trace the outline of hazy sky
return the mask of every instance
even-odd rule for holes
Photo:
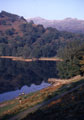
[[[25,18],[38,17],[38,16],[41,17],[48,19],[63,19],[67,17],[77,18],[80,19],[84,19],[84,0],[0,0],[0,11],[4,10],[5,11],[20,15],[20,16],[24,16]]]

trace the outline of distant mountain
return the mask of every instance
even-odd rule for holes
[[[55,28],[60,31],[65,31],[77,33],[84,33],[84,20],[79,20],[75,18],[67,18],[63,20],[48,20],[38,17],[34,18],[27,19],[28,22],[32,20],[35,24],[42,24],[45,28],[50,27],[51,27]]]

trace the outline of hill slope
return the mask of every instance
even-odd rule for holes
[[[57,29],[53,28],[45,28],[41,25],[37,25],[32,22],[30,22],[28,23],[24,18],[17,15],[13,14],[3,11],[0,14],[0,56],[19,56],[27,58],[38,57],[51,57],[56,56],[58,48],[64,45],[68,42],[70,41],[77,40],[84,41],[84,35],[77,35],[72,33],[64,32],[59,32]]]
[[[57,100],[55,100],[49,104],[38,110],[37,111],[30,114],[25,118],[21,120],[33,120],[37,119],[41,120],[45,119],[43,120],[49,120],[47,119],[52,120],[80,120],[78,119],[83,120],[84,116],[84,83],[83,85],[74,90],[74,91],[67,94],[61,97]]]
[[[10,34],[13,35],[14,34],[15,36],[20,35],[22,36],[22,32],[20,30],[19,25],[24,23],[28,23],[27,22],[24,18],[17,15],[13,14],[3,11],[0,13],[0,33],[1,33],[5,34],[6,31],[6,34],[8,30],[10,30],[9,36]],[[15,33],[13,33],[13,32],[14,32]]]
[[[18,96],[18,99],[14,99],[10,101],[5,102],[0,104],[1,109],[0,110],[0,118],[3,120],[8,120],[6,119],[13,120],[25,118],[22,120],[40,120],[45,119],[45,120],[49,119],[50,120],[54,120],[56,118],[59,120],[64,119],[62,120],[67,120],[66,118],[74,117],[75,115],[76,119],[78,117],[83,118],[79,116],[81,116],[84,115],[82,111],[84,110],[84,107],[82,106],[84,102],[84,79],[80,77],[80,79],[74,79],[68,83],[59,83],[59,80],[57,84],[58,85],[51,86],[47,88],[41,90],[31,94],[26,95]],[[79,114],[74,114],[75,112],[79,112]],[[21,102],[21,104],[19,100],[23,101]],[[70,120],[72,120],[71,118]]]

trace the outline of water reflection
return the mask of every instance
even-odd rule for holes
[[[17,90],[13,91],[0,94],[0,102],[7,101],[5,100],[10,100],[15,98],[21,94],[23,93],[26,94],[34,92],[49,86],[51,85],[49,83],[45,83],[44,81],[39,85],[37,85],[33,84],[29,87],[25,85],[26,86],[24,86],[19,90]]]
[[[55,77],[57,77],[56,62],[39,61],[35,62],[37,61],[33,62],[25,62],[13,61],[9,59],[0,59],[0,93],[2,93],[16,90],[21,89],[24,85],[31,86],[31,84],[39,85],[43,82],[41,81],[47,82],[48,78]]]

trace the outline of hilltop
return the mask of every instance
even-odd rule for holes
[[[9,13],[5,11],[2,11],[0,14],[0,32],[1,34],[5,34],[5,32],[9,34],[7,35],[11,35],[10,36],[14,34],[14,36],[20,35],[21,37],[23,33],[21,31],[19,27],[21,24],[27,23],[27,22],[21,15],[21,17],[17,15]]]

